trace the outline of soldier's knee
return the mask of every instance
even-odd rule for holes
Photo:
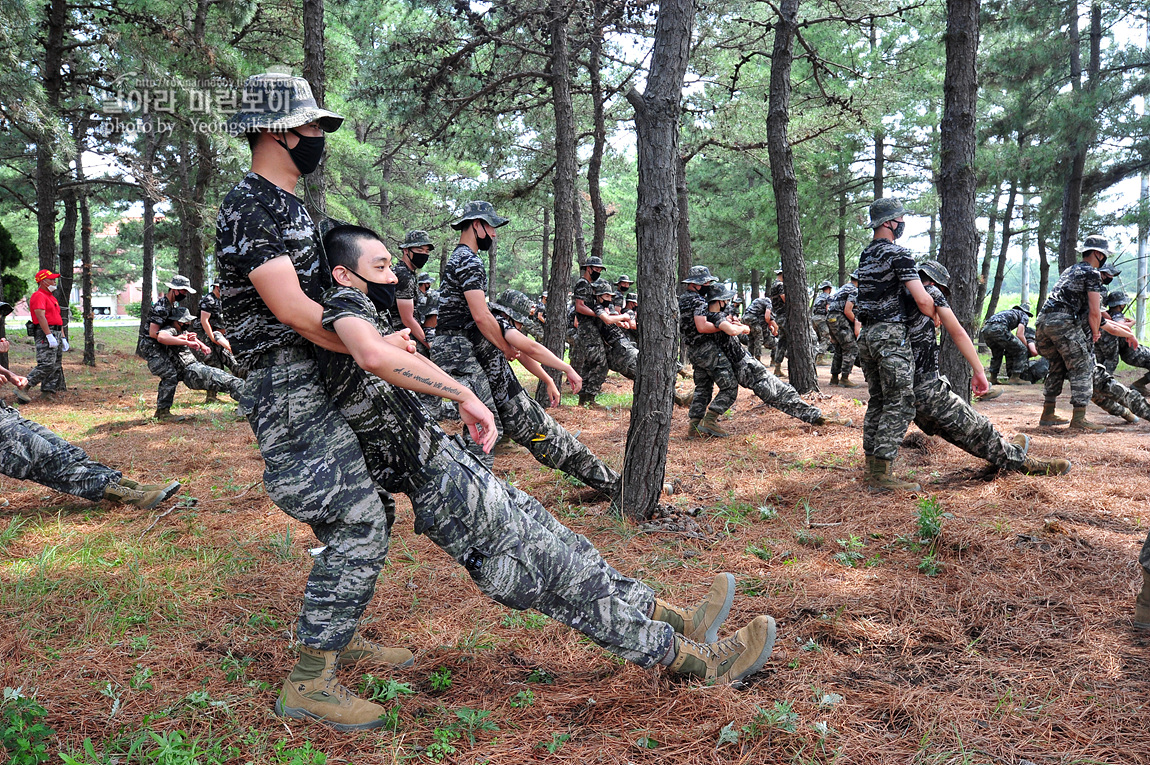
[[[460,562],[483,593],[497,602],[512,609],[525,610],[535,606],[543,590],[542,578],[538,570],[521,559],[522,555],[517,549],[495,554],[490,554],[474,546],[463,553]]]

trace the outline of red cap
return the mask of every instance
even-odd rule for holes
[[[36,273],[35,280],[38,284],[44,280],[59,278],[60,274],[51,271],[47,269],[42,269]]]

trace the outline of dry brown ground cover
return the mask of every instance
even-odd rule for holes
[[[665,499],[680,521],[702,508],[672,531],[641,529],[612,518],[601,500],[515,449],[498,459],[499,469],[573,528],[589,536],[619,569],[650,582],[665,598],[692,604],[719,570],[734,572],[740,591],[728,623],[733,629],[760,612],[779,621],[778,647],[766,670],[743,689],[674,682],[661,673],[627,666],[562,625],[488,602],[446,555],[412,532],[410,508],[402,498],[390,558],[366,618],[368,635],[416,651],[415,668],[377,676],[410,686],[394,700],[398,730],[338,735],[316,724],[279,722],[270,712],[280,682],[293,663],[289,637],[315,537],[274,508],[259,485],[262,464],[247,423],[232,420],[230,406],[202,407],[202,394],[180,391],[177,404],[198,414],[193,422],[163,425],[150,420],[155,382],[136,358],[111,348],[94,373],[68,361],[72,390],[60,402],[27,406],[24,412],[137,479],[180,478],[186,490],[157,514],[86,502],[7,478],[0,485],[9,505],[0,509],[0,687],[22,688],[47,709],[46,723],[58,733],[50,747],[88,762],[192,763],[193,741],[202,762],[318,763],[311,750],[327,753],[327,762],[388,763],[442,756],[449,762],[1150,763],[1150,641],[1131,630],[1137,552],[1150,521],[1150,428],[1141,425],[1078,438],[1036,426],[1039,388],[1014,389],[981,407],[1006,433],[1030,432],[1037,455],[1065,455],[1076,463],[1069,477],[987,476],[978,461],[943,443],[917,437],[898,467],[926,482],[932,505],[909,496],[871,496],[861,489],[858,429],[811,429],[740,394],[728,441],[685,441],[685,411],[676,409],[668,473],[676,492]],[[620,465],[629,414],[624,408],[598,414],[565,406],[555,416],[612,464]],[[835,387],[819,404],[861,420],[863,405]],[[945,514],[937,541],[923,543],[917,517],[934,505]],[[28,349],[20,348],[12,366],[28,369]],[[612,376],[608,386],[625,393],[629,384]],[[87,737],[97,757],[82,756]]]

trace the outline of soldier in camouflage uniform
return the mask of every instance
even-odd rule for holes
[[[919,484],[899,481],[891,473],[891,467],[907,429],[916,412],[914,392],[914,359],[909,340],[909,322],[918,316],[914,308],[933,318],[934,302],[923,288],[914,259],[909,251],[895,244],[905,228],[903,218],[908,213],[897,199],[880,197],[871,204],[869,225],[875,236],[861,254],[858,269],[858,299],[853,312],[862,326],[858,341],[860,366],[868,385],[869,397],[863,428],[863,450],[867,465],[865,484],[871,489],[881,491],[896,489],[919,491]],[[975,387],[976,395],[986,391]]]
[[[989,372],[989,381],[993,384],[999,384],[999,373],[1005,356],[1009,378],[1001,384],[1020,385],[1026,382],[1021,375],[1030,355],[1037,355],[1037,350],[1026,341],[1026,328],[1032,313],[1029,306],[1017,305],[1010,309],[996,313],[987,320],[980,332],[979,338],[989,349],[992,357]]]
[[[575,342],[578,346],[578,352],[572,351],[572,363],[583,379],[583,387],[579,397],[579,404],[599,407],[595,400],[609,371],[607,351],[600,332],[600,323],[613,324],[625,323],[623,317],[612,316],[606,307],[596,299],[592,285],[601,281],[604,268],[601,260],[595,256],[589,256],[583,266],[580,277],[575,283],[572,293],[572,301],[576,323]]]
[[[1147,370],[1144,375],[1132,383],[1130,387],[1145,396],[1150,396],[1150,390],[1147,386],[1150,382],[1150,349],[1136,341],[1132,342],[1125,337],[1116,337],[1117,355],[1124,362],[1130,366]],[[1129,299],[1124,291],[1116,291],[1108,294],[1106,301],[1111,319],[1130,327],[1130,320],[1125,317],[1124,313],[1129,303]],[[1112,364],[1110,360],[1104,362],[1108,370],[1112,375],[1116,367],[1116,361]]]
[[[612,304],[619,313],[624,313],[625,305],[625,298],[633,283],[629,275],[623,274],[617,280],[615,284],[615,289]]]
[[[1140,553],[1139,560],[1143,583],[1136,600],[1136,605],[1133,626],[1138,629],[1150,631],[1150,534],[1149,532]]]
[[[777,328],[777,341],[772,353],[772,358],[774,366],[774,374],[777,378],[782,376],[782,365],[789,349],[789,335],[787,329],[786,296],[782,268],[775,271],[776,279],[772,284],[768,293],[771,303],[772,316]]]
[[[396,277],[396,310],[392,318],[394,332],[406,328],[411,330],[411,337],[423,351],[430,352],[430,344],[425,337],[422,325],[417,316],[417,307],[420,294],[417,277],[419,271],[427,262],[434,247],[426,231],[420,230],[407,231],[403,242],[400,246],[401,260],[393,265],[393,271]]]
[[[816,353],[819,358],[818,363],[822,363],[821,359],[832,347],[833,343],[828,323],[829,302],[834,288],[830,280],[825,280],[819,286],[818,290],[813,299],[812,306],[812,325],[816,333],[817,343]]]
[[[1042,307],[1036,320],[1036,349],[1051,365],[1044,384],[1044,406],[1039,425],[1044,426],[1066,424],[1067,420],[1056,415],[1056,401],[1062,390],[1065,379],[1070,378],[1073,413],[1071,428],[1099,431],[1105,430],[1102,426],[1086,421],[1086,406],[1092,397],[1094,367],[1093,344],[1100,337],[1101,315],[1101,279],[1098,269],[1104,264],[1109,252],[1108,243],[1103,237],[1086,237],[1082,260],[1064,271]],[[1089,335],[1081,329],[1084,320],[1089,324]]]
[[[332,240],[337,228],[326,237],[336,285],[324,295],[323,325],[337,332],[354,355],[323,354],[328,391],[356,433],[375,481],[385,489],[407,493],[412,503],[416,532],[425,535],[463,566],[481,591],[494,600],[515,610],[534,608],[582,632],[597,644],[628,661],[647,668],[662,663],[673,673],[732,683],[760,669],[769,656],[774,637],[773,619],[758,617],[727,641],[715,642],[734,597],[734,579],[729,573],[717,576],[705,601],[693,610],[680,608],[656,598],[650,587],[613,569],[587,539],[562,526],[533,498],[500,480],[426,417],[407,390],[432,393],[456,400],[475,441],[490,449],[495,440],[494,418],[475,395],[433,366],[393,346],[382,334],[389,330],[375,311],[357,274],[377,272],[372,263],[386,263],[387,250],[365,233],[352,242]],[[353,359],[372,360],[361,369]]]
[[[170,325],[175,307],[189,296],[196,293],[187,277],[177,274],[167,285],[168,291],[154,302],[146,322],[141,325],[136,351],[137,355],[146,360],[150,373],[160,379],[157,397],[157,406],[154,416],[162,420],[182,420],[170,412],[181,374],[164,346],[173,342],[169,339],[159,339],[160,330]],[[186,344],[180,340],[179,345]]]
[[[637,292],[629,292],[624,299],[624,307],[623,314],[627,316],[631,324],[631,328],[625,330],[627,336],[637,349],[638,339],[637,321],[638,301],[639,300]]]
[[[744,316],[744,321],[750,328],[748,349],[753,358],[760,359],[762,349],[772,350],[777,344],[776,336],[778,328],[773,319],[770,297],[763,296],[754,299],[746,309]]]
[[[471,201],[466,204],[461,217],[450,225],[461,234],[459,242],[448,259],[442,276],[440,293],[441,301],[435,341],[432,347],[432,360],[448,374],[475,392],[490,410],[496,411],[489,383],[476,353],[476,346],[484,338],[491,343],[509,360],[517,359],[518,353],[506,343],[496,321],[487,306],[486,295],[488,284],[486,269],[478,251],[488,252],[497,235],[496,230],[510,220],[497,215],[493,206],[485,201]],[[468,443],[474,455],[489,468],[493,467],[493,456],[485,453],[473,442]],[[496,415],[496,426],[502,434],[502,427]]]
[[[625,314],[616,312],[615,301],[616,295],[610,286],[601,280],[592,285],[594,303],[603,307],[611,317],[621,316],[627,319],[627,322],[611,323],[604,321],[599,322],[600,335],[605,348],[609,368],[630,380],[636,380],[638,357],[637,347],[626,333],[634,330],[629,317]]]
[[[323,152],[323,134],[339,128],[342,118],[317,106],[305,79],[270,73],[247,78],[240,110],[228,123],[233,132],[246,134],[252,153],[252,170],[225,196],[217,218],[216,251],[222,301],[238,366],[249,372],[240,405],[257,439],[265,462],[264,487],[269,497],[290,516],[309,525],[322,545],[306,585],[296,633],[301,645],[299,660],[285,681],[275,706],[278,714],[294,718],[311,717],[343,731],[380,727],[383,708],[359,698],[338,682],[337,671],[340,663],[371,662],[386,665],[411,663],[410,651],[382,647],[366,639],[356,627],[370,599],[386,552],[388,514],[356,438],[324,390],[313,342],[329,349],[345,350],[339,338],[322,327],[322,308],[317,302],[331,281],[316,225],[293,190],[300,176],[316,169]]]
[[[689,409],[688,437],[726,437],[730,435],[718,422],[718,418],[735,404],[738,393],[738,379],[730,361],[717,342],[720,330],[707,319],[708,311],[706,288],[718,281],[705,266],[693,266],[682,283],[687,286],[679,299],[679,317],[682,340],[693,371],[694,393]],[[716,384],[719,389],[718,394],[711,398]]]
[[[211,350],[189,330],[194,318],[187,309],[180,307],[173,310],[169,317],[170,324],[158,332],[156,338],[161,345],[162,352],[167,354],[169,361],[176,371],[177,380],[183,382],[189,389],[206,391],[212,393],[223,391],[238,401],[243,390],[244,381],[219,368],[209,366],[196,360],[194,350],[207,357]]]
[[[219,283],[213,283],[210,290],[199,301],[199,312],[191,329],[203,338],[210,352],[200,360],[208,366],[224,369],[234,374],[237,366],[226,333],[226,328],[223,322],[219,288]],[[213,391],[209,391],[207,400],[215,400],[216,396]]]
[[[144,509],[151,509],[178,491],[181,483],[174,481],[165,486],[141,484],[123,477],[122,473],[91,459],[84,450],[68,442],[46,428],[21,416],[19,412],[0,401],[0,473],[14,479],[31,481],[54,490],[97,502],[104,500],[129,504]],[[26,387],[28,381],[0,365],[0,383],[9,382],[18,387]],[[8,353],[10,342],[0,337],[0,353]]]
[[[831,297],[828,303],[827,321],[834,349],[830,372],[830,385],[848,388],[859,387],[848,378],[858,356],[858,346],[855,325],[854,305],[858,294],[858,272],[852,272],[848,283],[839,288]]]
[[[738,340],[740,336],[749,334],[751,328],[726,315],[727,304],[736,296],[733,292],[716,283],[709,288],[707,320],[721,331],[713,336],[735,371],[739,384],[750,389],[766,404],[804,422],[815,425],[835,424],[850,427],[852,423],[846,418],[824,416],[820,409],[802,400],[796,390],[786,382],[772,375],[760,362],[749,355]]]
[[[933,318],[918,312],[910,325],[909,335],[915,362],[915,424],[927,435],[937,435],[974,456],[984,459],[999,468],[1036,475],[1058,475],[1067,473],[1072,465],[1067,460],[1058,458],[1046,462],[1029,456],[1030,438],[1020,433],[1010,440],[1005,439],[983,415],[952,391],[949,381],[938,372],[939,347]],[[972,368],[977,387],[985,387],[985,374],[975,348],[950,308],[946,296],[949,292],[949,272],[937,261],[929,260],[922,263],[919,268],[922,285],[933,300],[936,312],[942,324]]]

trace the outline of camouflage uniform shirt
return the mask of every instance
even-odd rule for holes
[[[572,291],[572,304],[577,299],[581,299],[586,307],[591,310],[597,315],[606,312],[607,309],[599,303],[593,292],[591,282],[581,276],[576,282]],[[582,322],[586,315],[580,315],[580,321]]]
[[[820,291],[815,295],[812,306],[812,312],[815,317],[827,317],[831,295]]]
[[[987,321],[985,326],[990,327],[993,325],[1009,332],[1014,332],[1021,323],[1025,332],[1029,319],[1028,315],[1015,307],[1007,310],[998,312],[991,316]]]
[[[197,360],[188,346],[182,345],[161,345],[174,365],[181,370],[185,369],[192,364],[197,363]],[[175,337],[183,333],[177,331],[174,327],[168,327],[161,330],[158,334],[164,334]]]
[[[698,332],[693,317],[700,316],[706,317],[708,313],[706,300],[698,293],[689,290],[680,295],[679,301],[680,327],[684,345],[688,347],[693,347],[703,344],[710,336]]]
[[[162,352],[163,348],[157,341],[150,337],[149,330],[151,324],[155,324],[161,328],[166,327],[169,323],[170,317],[174,310],[174,306],[165,293],[159,297],[152,305],[147,321],[140,326],[137,348],[137,354],[149,351],[154,352]]]
[[[247,371],[261,354],[282,347],[309,347],[309,341],[278,320],[260,297],[248,274],[266,262],[282,256],[290,258],[306,296],[318,303],[331,278],[318,230],[301,201],[257,174],[249,172],[225,197],[217,217],[216,251],[224,320],[230,329],[229,339],[239,367]]]
[[[776,280],[771,286],[768,294],[771,302],[772,310],[776,317],[783,316],[785,305],[784,297],[785,295],[785,286],[782,281]]]
[[[744,316],[745,320],[748,325],[752,325],[756,324],[762,326],[766,324],[765,313],[771,306],[771,300],[767,297],[759,297],[752,301],[745,311]]]
[[[466,292],[477,290],[487,293],[488,279],[485,267],[478,254],[465,245],[458,244],[445,264],[441,285],[439,317],[437,326],[438,330],[465,330],[476,325],[465,297]]]
[[[939,377],[939,347],[933,319],[917,311],[908,326],[908,338],[911,344],[915,365],[915,386]],[[949,303],[941,292],[934,284],[924,287],[934,301],[936,307],[949,307]]]
[[[1091,292],[1103,294],[1100,272],[1084,261],[1080,261],[1064,271],[1049,295],[1041,310],[1041,314],[1060,313],[1067,314],[1077,319],[1087,316],[1089,304],[1087,294]]]
[[[854,284],[848,282],[831,295],[828,302],[828,313],[832,312],[845,313],[845,307],[847,302],[857,303],[858,287]]]
[[[193,325],[193,330],[199,332],[203,329],[199,314],[202,313],[208,313],[210,321],[213,331],[226,331],[221,319],[222,305],[220,298],[216,297],[214,293],[210,291],[203,296],[199,302],[199,310],[194,318]]]
[[[394,386],[359,367],[350,355],[320,350],[318,356],[326,389],[348,424],[358,433],[372,433],[372,439],[359,439],[365,460],[373,476],[385,490],[393,492],[410,490],[404,483],[410,474],[420,469],[441,451],[449,437],[426,414],[411,392]],[[350,317],[367,321],[384,334],[391,332],[387,319],[379,315],[371,301],[364,293],[349,287],[335,286],[320,297],[324,309],[322,321],[325,329],[334,331],[334,324],[338,319]]]
[[[413,310],[417,310],[419,302],[415,276],[402,260],[393,261],[392,270],[397,279],[395,300],[413,300]],[[396,332],[403,330],[405,327],[397,309],[390,317],[392,324],[392,330]]]
[[[857,272],[859,276],[858,295],[855,310],[856,315],[864,325],[877,322],[906,323],[918,314],[914,301],[904,288],[902,283],[919,279],[916,263],[910,251],[886,239],[875,239],[862,251]]]

